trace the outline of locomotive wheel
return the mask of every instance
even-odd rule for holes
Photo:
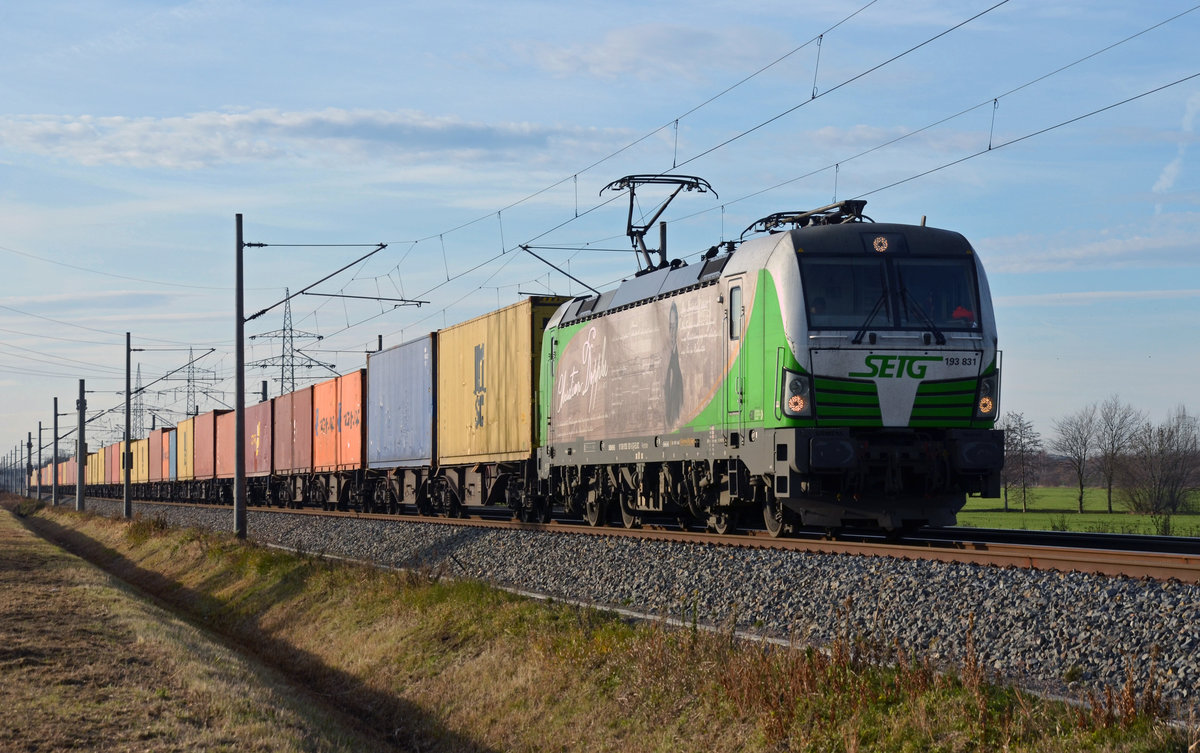
[[[632,529],[640,526],[641,521],[635,511],[631,508],[626,500],[622,500],[620,504],[622,523],[626,529]]]
[[[785,509],[774,498],[773,494],[768,494],[763,501],[762,507],[764,523],[766,529],[769,535],[774,538],[782,537],[789,527],[784,521]]]
[[[735,510],[725,509],[726,510],[715,511],[709,516],[708,525],[713,531],[719,535],[726,535],[734,533],[737,527],[737,514]]]

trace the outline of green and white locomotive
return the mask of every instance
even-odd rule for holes
[[[563,303],[546,327],[541,352],[537,473],[543,491],[597,526],[619,519],[628,527],[659,514],[690,519],[721,532],[760,519],[775,536],[797,525],[838,529],[861,526],[893,530],[953,524],[967,494],[999,497],[1004,435],[994,428],[999,406],[1000,351],[985,272],[970,244],[959,233],[927,227],[866,221],[863,201],[845,201],[819,210],[771,215],[753,224],[738,242],[711,248],[697,264],[666,263],[666,254],[612,291]],[[630,176],[612,185],[631,189],[630,235],[643,252],[645,229],[632,223],[632,187],[652,176]],[[709,189],[700,178],[655,178],[691,189]]]

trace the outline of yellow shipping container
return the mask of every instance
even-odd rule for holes
[[[189,418],[178,423],[176,430],[177,437],[176,442],[176,479],[182,481],[189,481],[194,480],[194,418]]]
[[[446,465],[521,460],[529,457],[535,447],[536,429],[535,421],[538,372],[542,335],[547,322],[566,298],[538,296],[440,331],[437,336],[437,451],[439,464]]]
[[[93,453],[89,453],[87,457],[87,464],[85,474],[86,483],[90,486],[98,485],[103,483],[101,472],[103,468],[103,451]]]
[[[149,479],[149,439],[140,439],[132,442],[133,462],[131,470],[131,483],[147,483]]]

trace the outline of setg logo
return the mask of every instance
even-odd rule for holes
[[[883,355],[870,355],[865,358],[864,365],[867,371],[850,373],[849,377],[876,378],[894,378],[907,377],[917,379],[924,379],[929,362],[942,362],[944,357],[936,356]]]

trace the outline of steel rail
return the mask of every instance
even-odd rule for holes
[[[721,535],[654,524],[628,529],[621,526],[586,526],[581,521],[560,520],[547,523],[530,523],[512,520],[507,510],[496,509],[494,517],[471,510],[473,517],[454,518],[298,508],[252,507],[254,511],[275,514],[315,515],[401,522],[566,533],[597,536],[619,536],[650,540],[747,547],[824,554],[885,557],[1065,572],[1079,572],[1200,584],[1200,553],[1188,552],[1124,550],[1070,545],[1059,531],[1051,543],[1019,543],[1026,531],[1013,530],[1018,543],[995,540],[1001,529],[989,530],[978,540],[971,540],[972,529],[938,529],[936,535],[922,539],[923,531],[907,539],[892,541],[882,538],[828,539],[815,532],[804,532],[796,537],[771,538],[764,530]],[[143,500],[138,504],[184,505],[228,509],[227,505]],[[1132,536],[1131,545],[1158,538]],[[945,537],[954,532],[959,537]]]

